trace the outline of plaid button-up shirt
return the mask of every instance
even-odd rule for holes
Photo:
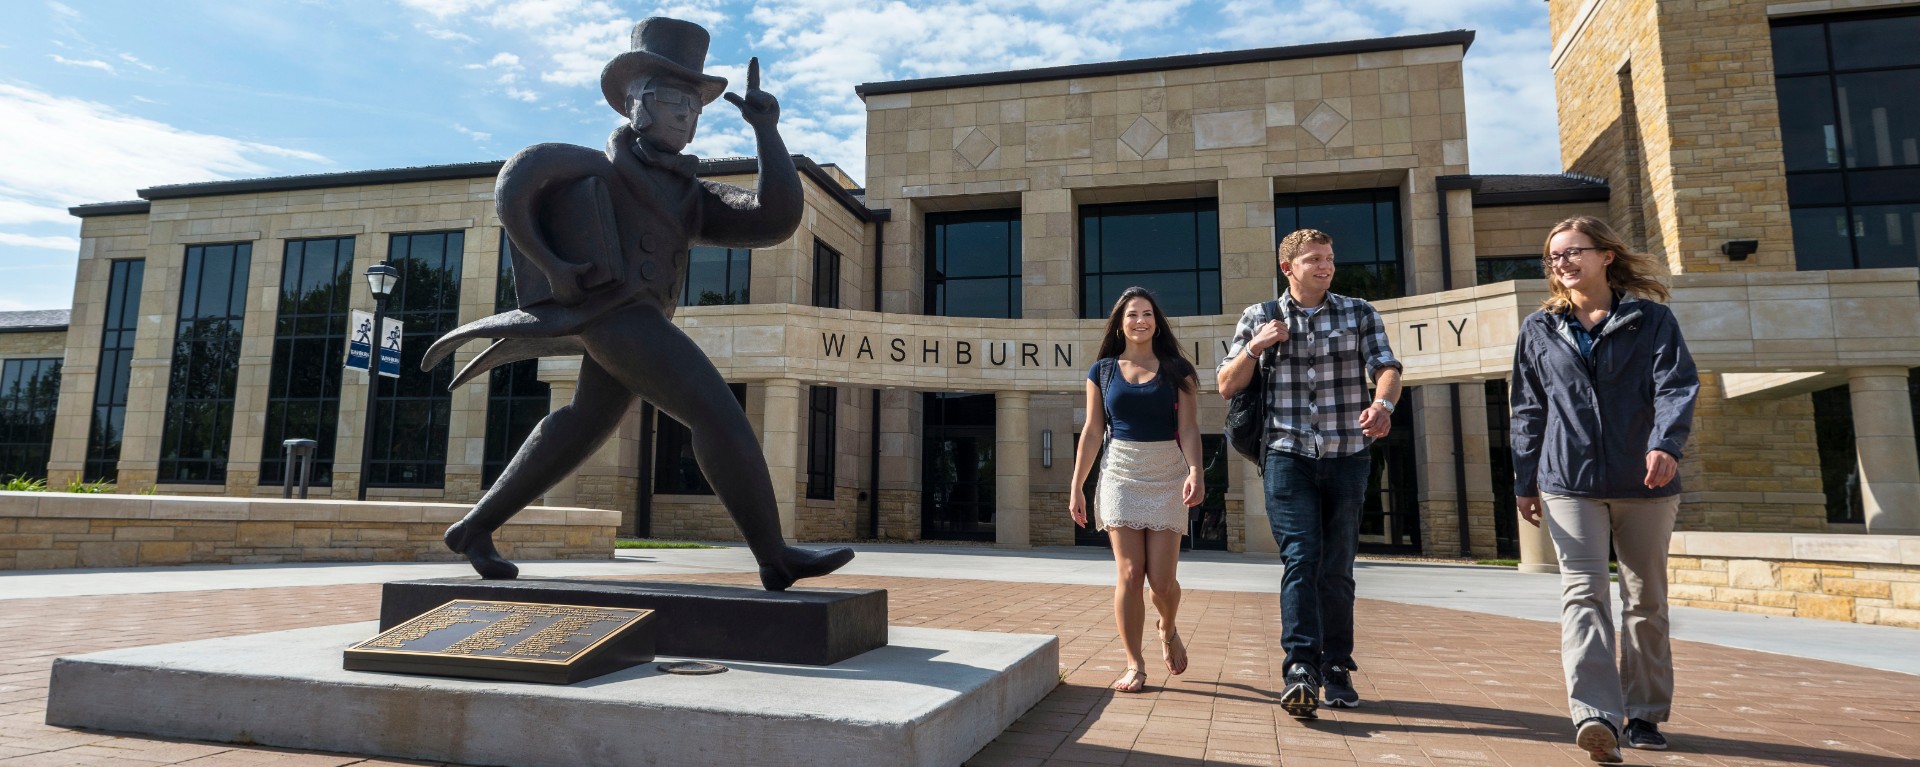
[[[1374,399],[1370,384],[1382,367],[1403,368],[1391,351],[1384,324],[1375,308],[1366,301],[1330,293],[1311,315],[1295,304],[1290,292],[1281,294],[1278,304],[1290,337],[1272,348],[1267,395],[1269,448],[1309,457],[1341,457],[1364,451],[1373,440],[1363,434],[1357,419]],[[1269,320],[1263,303],[1245,308],[1221,367],[1240,355],[1257,330]]]

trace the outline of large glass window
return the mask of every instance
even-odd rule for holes
[[[322,486],[331,485],[334,456],[354,246],[353,237],[287,241],[280,292],[260,472],[261,485],[282,484],[285,470],[284,439],[316,439],[311,484]]]
[[[836,308],[840,306],[841,267],[841,254],[817,239],[814,244],[813,305],[819,307]]]
[[[724,248],[708,246],[696,246],[691,249],[685,284],[682,293],[681,306],[737,305],[751,303],[749,290],[751,250],[743,248]]]
[[[111,265],[99,361],[96,378],[83,480],[117,480],[117,469],[127,404],[131,361],[140,305],[140,295],[143,282],[144,260],[115,260]]]
[[[1331,289],[1333,293],[1370,300],[1394,298],[1406,295],[1398,189],[1385,188],[1369,190],[1283,194],[1275,198],[1275,238],[1282,238],[1296,230],[1306,228],[1322,231],[1332,237],[1337,266]]]
[[[1477,276],[1476,284],[1483,285],[1522,279],[1543,279],[1545,275],[1543,260],[1537,255],[1504,257],[1480,257],[1475,260]]]
[[[1163,311],[1170,316],[1212,315],[1221,313],[1217,201],[1211,197],[1202,199],[1087,205],[1080,208],[1082,299],[1082,318],[1097,319],[1106,317],[1118,295],[1129,286],[1141,286],[1154,292]]]
[[[489,391],[485,456],[483,462],[483,486],[490,487],[539,422],[551,410],[550,385],[538,379],[538,359],[530,359],[507,364],[489,371]],[[495,311],[515,309],[517,303],[511,244],[503,233],[501,237]]]
[[[928,315],[961,317],[1014,318],[1021,317],[1021,222],[1019,209],[928,214],[926,228],[926,307]]]
[[[654,493],[661,494],[712,495],[714,490],[700,469],[693,450],[690,430],[663,412],[659,412],[656,430],[656,448],[654,456]],[[729,388],[744,409],[746,396],[744,384],[730,384]]]
[[[388,262],[398,270],[399,280],[389,300],[387,315],[403,322],[401,373],[399,379],[380,377],[375,429],[373,435],[369,487],[443,487],[452,394],[448,390],[454,371],[451,357],[425,373],[418,368],[426,347],[457,325],[464,234],[458,231],[391,235]]]
[[[807,498],[831,501],[834,497],[837,451],[837,391],[834,387],[812,386],[809,392]]]
[[[241,348],[247,279],[251,253],[251,243],[229,243],[216,245],[194,245],[186,247],[180,303],[173,348],[158,475],[160,483],[224,484]]]
[[[62,362],[61,358],[9,359],[0,364],[0,481],[19,477],[45,479],[50,453]]]
[[[1920,99],[1920,45],[1920,13],[1910,11],[1785,21],[1771,31],[1797,267],[1803,270],[1903,267],[1920,266]]]

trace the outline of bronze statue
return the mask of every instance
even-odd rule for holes
[[[760,444],[728,385],[698,346],[672,323],[692,243],[747,248],[777,244],[795,233],[803,213],[801,181],[776,126],[780,107],[772,95],[760,90],[757,57],[749,63],[745,95],[725,94],[756,133],[760,170],[756,192],[697,178],[698,158],[680,152],[693,138],[703,107],[724,93],[727,81],[702,72],[710,35],[692,22],[655,17],[634,26],[630,51],[615,57],[603,70],[601,87],[608,104],[630,119],[612,135],[604,153],[568,144],[539,144],[521,151],[506,163],[497,179],[496,208],[510,242],[519,308],[470,323],[440,338],[425,355],[422,366],[429,369],[469,339],[497,339],[455,378],[454,387],[497,365],[543,356],[584,355],[575,399],[544,417],[476,507],[444,533],[449,549],[465,554],[485,579],[513,579],[519,570],[496,551],[491,533],[586,460],[616,428],[637,395],[688,427],[698,463],[712,482],[759,564],[763,587],[780,592],[799,579],[828,574],[852,559],[851,548],[810,550],[787,546],[781,534],[773,487]]]

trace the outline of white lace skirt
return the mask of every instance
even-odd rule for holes
[[[1189,469],[1177,441],[1141,442],[1115,439],[1110,442],[1104,468],[1100,476],[1095,501],[1097,531],[1117,526],[1138,529],[1175,531],[1185,534],[1189,527],[1188,507],[1182,501],[1183,484]]]

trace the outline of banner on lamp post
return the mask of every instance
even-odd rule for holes
[[[353,309],[350,313],[348,347],[345,366],[350,369],[368,371],[373,354],[373,314]],[[380,375],[395,378],[400,376],[403,322],[392,318],[383,317],[380,337],[380,360],[378,368]]]

